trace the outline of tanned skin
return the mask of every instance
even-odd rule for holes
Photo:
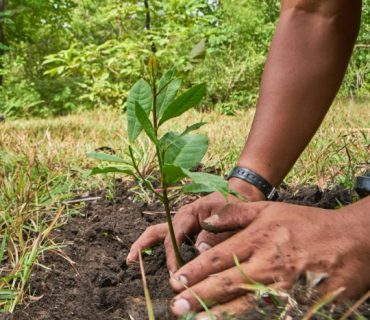
[[[244,270],[253,280],[279,288],[290,288],[300,275],[308,271],[324,273],[329,277],[317,287],[321,294],[343,286],[342,299],[358,297],[370,288],[370,274],[366,271],[370,262],[370,241],[367,235],[370,224],[370,197],[337,211],[261,201],[265,199],[260,191],[244,181],[234,178],[229,181],[230,187],[255,203],[243,203],[230,196],[228,205],[220,194],[214,193],[180,209],[174,219],[177,240],[180,244],[187,235],[198,234],[196,246],[202,254],[178,270],[165,223],[149,227],[133,245],[127,258],[128,263],[137,261],[138,250],[162,242],[166,245],[167,264],[172,276],[170,282],[175,291],[180,292],[173,300],[171,308],[175,315],[181,315],[191,311],[201,311],[200,305],[181,283],[188,285],[201,299],[218,303],[211,311],[217,314],[228,311],[237,316],[252,307],[251,298],[238,288],[243,280],[234,263],[233,254],[237,255]],[[316,132],[329,108],[341,84],[358,32],[361,14],[361,0],[283,0],[280,18],[270,49],[262,79],[258,104],[252,127],[238,164],[255,171],[276,186],[280,184]],[[200,313],[196,319],[208,319],[204,313]]]

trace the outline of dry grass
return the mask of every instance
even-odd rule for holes
[[[86,172],[97,163],[86,158],[85,153],[106,145],[122,155],[125,151],[126,143],[125,120],[119,112],[102,110],[53,119],[41,120],[14,121],[0,124],[0,311],[13,310],[16,303],[23,298],[29,273],[38,256],[44,251],[57,248],[48,236],[51,229],[64,222],[72,212],[63,211],[61,201],[74,195],[107,183],[100,177],[88,177]],[[338,183],[350,186],[355,175],[369,165],[370,121],[368,114],[370,102],[358,103],[343,101],[335,104],[326,118],[324,123],[309,146],[286,179],[287,183],[294,186],[300,184],[317,183],[322,187]],[[200,131],[208,135],[210,142],[210,148],[204,162],[209,166],[215,166],[226,172],[234,165],[242,148],[253,117],[253,110],[248,110],[232,117],[213,113],[202,114],[194,111],[169,124],[178,131],[196,120],[209,122]],[[148,146],[148,141],[142,138],[138,147],[143,157],[142,167],[150,167],[154,152]],[[54,218],[59,215],[58,223]]]

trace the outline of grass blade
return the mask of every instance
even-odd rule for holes
[[[3,236],[3,238],[0,249],[0,263],[1,263],[4,257],[6,249],[6,247],[8,239],[8,233],[6,230]]]
[[[369,291],[359,299],[353,306],[349,307],[349,309],[344,313],[340,319],[340,320],[344,320],[348,318],[351,314],[355,313],[359,306],[361,306],[366,300],[370,298],[370,291]]]
[[[305,315],[302,319],[303,320],[308,320],[320,309],[334,300],[338,295],[342,293],[345,289],[344,287],[340,287],[340,288],[328,293],[323,297],[316,303],[315,303]]]
[[[148,319],[151,320],[155,320],[154,310],[153,307],[151,299],[149,290],[147,284],[144,267],[141,251],[139,249],[139,259],[140,269],[142,280],[147,309],[148,313]]]
[[[207,305],[192,289],[184,284],[184,283],[180,281],[181,285],[183,285],[196,299],[205,311],[210,320],[216,320],[216,318],[211,312]]]

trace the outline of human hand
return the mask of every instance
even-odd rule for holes
[[[356,298],[370,288],[370,277],[368,271],[370,260],[370,241],[368,235],[369,217],[359,219],[358,211],[369,211],[369,200],[366,207],[355,204],[335,211],[280,203],[263,202],[247,204],[241,202],[225,206],[221,211],[203,222],[203,226],[207,231],[220,232],[235,230],[242,230],[199,256],[178,270],[170,280],[171,285],[175,291],[181,292],[172,300],[171,309],[175,315],[182,315],[192,311],[200,311],[201,307],[193,292],[203,300],[215,305],[211,310],[217,316],[227,311],[234,315],[243,314],[253,306],[250,298],[240,286],[246,280],[235,265],[234,254],[238,259],[243,272],[252,280],[279,289],[287,289],[292,287],[300,275],[308,271],[320,274],[327,274],[327,278],[315,287],[321,294],[332,291],[340,287],[345,287],[342,298]],[[208,319],[205,313],[200,313],[196,319]],[[184,285],[192,289],[184,291]]]
[[[207,250],[226,239],[235,232],[234,231],[214,234],[201,229],[202,222],[210,216],[218,212],[228,203],[241,202],[235,197],[229,196],[227,202],[223,195],[217,192],[215,192],[182,207],[176,214],[173,220],[173,224],[177,243],[181,245],[188,236],[198,234],[195,246],[198,250],[201,253]],[[167,266],[170,272],[176,272],[177,266],[175,255],[168,231],[167,223],[163,223],[148,227],[145,231],[135,242],[131,247],[130,251],[127,257],[127,264],[138,260],[138,252],[145,248],[151,247],[159,243],[164,242],[167,262]],[[238,179],[234,178],[229,180],[229,185],[231,189],[238,192],[250,201],[255,201],[265,199],[260,191],[253,186]]]

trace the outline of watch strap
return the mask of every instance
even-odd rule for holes
[[[227,181],[228,180],[233,177],[238,178],[247,182],[253,185],[259,189],[265,196],[267,200],[273,201],[277,200],[278,196],[278,194],[276,188],[272,186],[269,182],[258,174],[251,170],[250,169],[237,166],[233,168],[227,177]]]

